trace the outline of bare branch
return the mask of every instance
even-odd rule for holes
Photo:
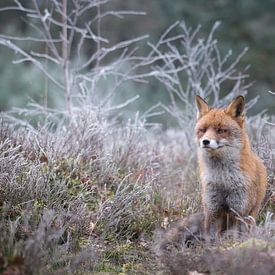
[[[0,38],[0,44],[5,46],[9,48],[15,52],[16,53],[20,53],[25,58],[21,61],[30,61],[31,62],[43,72],[50,80],[60,88],[62,89],[65,87],[60,83],[44,68],[43,64],[26,52],[17,46],[13,43],[11,41]],[[20,61],[16,61],[19,62],[21,62]]]
[[[0,37],[4,39],[18,41],[29,41],[33,42],[50,43],[48,42],[59,43],[63,41],[60,39],[50,39],[52,40],[42,38],[32,37],[27,36],[25,37],[11,36],[0,34]]]
[[[60,65],[60,61],[52,57],[47,54],[44,54],[31,51],[32,52],[30,52],[32,56],[41,58],[54,62],[56,64]]]
[[[36,0],[32,0],[33,3],[37,14],[42,24],[43,28],[45,32],[45,35],[49,41],[48,46],[52,52],[54,54],[55,58],[60,59],[60,56],[57,49],[55,44],[53,43],[52,38],[53,38],[50,31],[49,27],[46,23],[43,18],[45,17],[41,14],[41,13]]]

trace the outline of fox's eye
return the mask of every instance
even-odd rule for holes
[[[222,134],[227,132],[227,129],[219,128],[218,127],[217,132],[218,134]]]
[[[204,133],[206,132],[206,128],[201,128],[200,127],[199,132]]]

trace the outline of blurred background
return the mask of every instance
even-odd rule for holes
[[[102,36],[107,37],[113,43],[143,35],[149,34],[148,41],[155,43],[166,28],[178,20],[184,20],[187,25],[195,28],[198,24],[202,25],[202,34],[208,35],[211,28],[216,21],[221,21],[221,25],[214,35],[218,41],[220,50],[224,54],[231,48],[235,57],[246,47],[250,48],[238,65],[240,69],[250,65],[248,72],[253,85],[249,89],[248,97],[252,98],[258,95],[262,96],[252,111],[252,114],[265,109],[270,113],[275,113],[275,97],[266,92],[270,90],[275,91],[275,85],[275,4],[275,0],[214,0],[210,1],[198,0],[149,0],[113,0],[108,5],[108,10],[127,10],[144,11],[147,15],[131,16],[126,16],[122,19],[109,16],[102,21]],[[38,102],[42,101],[45,85],[49,85],[42,74],[29,63],[13,64],[14,52],[0,45],[0,56],[1,60],[0,75],[0,111],[6,110],[16,106],[25,106],[31,98]],[[144,112],[151,106],[160,101],[164,103],[168,101],[168,96],[161,84],[151,79],[147,85],[133,85],[125,89],[125,93],[140,94],[140,98],[131,105],[128,111],[134,113],[138,110]],[[31,19],[16,11],[2,11],[0,18],[0,33],[9,35],[30,36],[33,30],[30,26]],[[53,108],[59,105],[58,93],[50,93],[48,97],[48,105]],[[0,8],[14,4],[14,0],[1,0]],[[24,48],[33,48],[32,42],[19,41]],[[146,42],[139,44],[140,51],[147,53]],[[85,48],[84,56],[90,56],[94,48]],[[48,0],[38,2],[43,10],[44,5]],[[27,0],[22,2],[27,7],[32,1]],[[84,22],[90,18],[83,18]],[[92,17],[92,14],[84,16]]]

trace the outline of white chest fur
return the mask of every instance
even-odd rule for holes
[[[244,174],[240,168],[239,159],[238,157],[232,155],[226,158],[212,157],[204,155],[205,168],[203,174],[202,173],[203,178],[202,179],[205,185],[205,191],[204,202],[206,206],[210,211],[215,212],[222,210],[230,211],[230,209],[234,209],[236,211],[241,214],[244,213],[247,203],[247,180]]]

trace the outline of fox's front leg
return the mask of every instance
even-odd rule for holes
[[[212,230],[214,226],[215,220],[215,216],[211,212],[206,209],[204,209],[204,217],[205,215],[204,224],[204,236],[206,241],[209,242],[210,242],[211,238],[211,235],[213,235],[213,230]]]

